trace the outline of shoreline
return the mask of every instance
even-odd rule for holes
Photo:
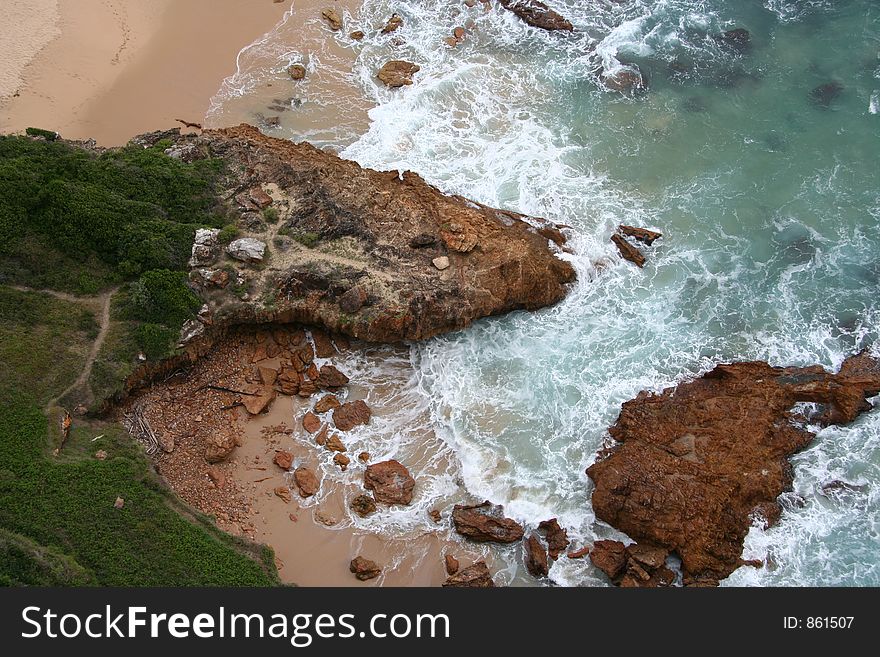
[[[139,133],[177,126],[176,118],[200,123],[207,111],[212,97],[233,69],[239,51],[273,28],[291,6],[289,2],[278,3],[268,0],[248,4],[235,0],[189,0],[183,3],[166,0],[142,4],[131,0],[60,0],[59,35],[43,46],[21,70],[17,94],[0,101],[0,133],[19,132],[30,126],[54,130],[69,139],[93,139],[101,146],[122,145]],[[193,39],[200,40],[198,49],[191,48]],[[199,38],[210,33],[211,39]]]

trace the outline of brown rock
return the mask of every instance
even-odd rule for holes
[[[589,555],[590,551],[589,545],[576,550],[567,553],[567,558],[572,559],[579,559]]]
[[[286,486],[279,486],[274,489],[274,494],[287,504],[292,500],[292,497],[289,488]]]
[[[300,383],[298,390],[298,396],[305,398],[309,397],[318,392],[318,388],[317,384],[313,381],[307,380]]]
[[[415,482],[409,472],[402,464],[395,460],[389,460],[367,466],[364,477],[364,487],[373,492],[376,500],[388,504],[395,504],[408,505],[412,501]]]
[[[365,581],[377,577],[381,574],[381,570],[375,562],[366,559],[360,556],[358,556],[350,562],[350,571],[355,575],[358,580]]]
[[[337,433],[334,433],[328,437],[324,443],[325,449],[336,452],[345,452],[346,448],[342,441]]]
[[[395,31],[402,26],[403,20],[398,14],[394,13],[384,26],[381,31],[382,34],[387,34]]]
[[[364,463],[365,463],[369,462],[370,458],[370,454],[367,452],[360,452],[358,455],[358,460]]]
[[[603,74],[602,81],[608,89],[628,95],[632,95],[647,90],[647,85],[641,72],[635,65],[628,65],[617,69],[613,72]]]
[[[520,524],[511,519],[504,517],[501,505],[492,505],[489,500],[477,505],[455,505],[452,514],[453,523],[457,532],[462,535],[475,541],[486,542],[512,543],[521,539],[524,534],[524,529]]]
[[[218,467],[215,466],[208,469],[207,474],[210,480],[214,483],[217,488],[224,488],[226,481],[226,477],[224,472]]]
[[[358,30],[351,32],[349,36],[352,40],[359,41],[363,39],[365,35],[366,34],[362,31]]]
[[[336,428],[342,431],[348,431],[359,425],[364,425],[368,423],[371,417],[371,412],[366,403],[362,400],[358,400],[343,404],[333,410],[333,420]]]
[[[591,560],[594,565],[601,570],[613,581],[618,579],[623,573],[626,567],[627,558],[625,545],[621,541],[607,540],[600,540],[595,542],[589,554]]]
[[[259,371],[260,379],[263,384],[267,386],[273,386],[277,379],[278,375],[278,371],[272,368],[267,367],[263,366],[259,366],[258,371]]]
[[[292,366],[297,372],[301,373],[306,371],[308,367],[314,360],[315,354],[311,344],[306,344],[293,351],[291,360]]]
[[[317,380],[319,376],[319,369],[315,363],[311,363],[306,370],[305,375],[309,380],[314,382],[317,386]]]
[[[341,405],[341,403],[335,395],[329,394],[323,397],[314,405],[314,413],[322,414],[334,409]]]
[[[494,582],[484,561],[478,561],[472,565],[459,571],[454,575],[449,576],[443,584],[444,587],[481,588],[495,587]]]
[[[442,517],[441,512],[437,509],[433,509],[428,512],[429,516],[433,522],[438,524],[442,522]]]
[[[275,387],[283,394],[289,396],[293,396],[299,394],[300,385],[298,381],[281,380]]]
[[[339,307],[344,313],[351,314],[357,313],[364,305],[368,299],[367,294],[361,287],[356,285],[347,290],[339,299]]]
[[[336,453],[334,457],[334,463],[339,466],[342,471],[346,471],[348,466],[350,463],[350,458],[344,454],[340,453]]]
[[[524,542],[525,558],[525,562],[528,572],[535,577],[547,577],[549,570],[548,557],[545,549],[536,533],[532,533]]]
[[[337,11],[332,8],[327,8],[322,11],[322,16],[328,24],[331,30],[336,31],[340,30],[342,27],[342,20]]]
[[[275,464],[283,470],[288,471],[292,467],[293,459],[293,454],[285,450],[277,450],[273,460]]]
[[[787,458],[810,443],[815,434],[791,422],[793,406],[799,401],[819,404],[820,412],[808,422],[822,426],[849,423],[872,406],[865,400],[880,391],[880,363],[865,352],[847,359],[835,375],[817,366],[776,368],[760,361],[720,365],[700,378],[656,394],[643,392],[623,405],[619,418],[609,431],[618,444],[600,455],[600,460],[586,471],[596,486],[591,499],[597,517],[629,535],[638,542],[674,551],[681,557],[684,583],[712,584],[726,577],[741,564],[742,545],[756,513],[772,524],[782,515],[777,497],[792,486],[792,470]]]
[[[459,571],[460,565],[458,560],[450,554],[446,554],[444,559],[445,563],[445,568],[448,576],[455,575]]]
[[[274,400],[277,393],[273,387],[263,385],[251,384],[244,387],[243,391],[251,394],[241,395],[241,402],[250,415],[257,415],[265,412]]]
[[[320,484],[314,472],[304,466],[299,466],[294,472],[294,480],[302,497],[310,497],[317,493]]]
[[[328,438],[329,426],[325,424],[315,436],[315,442],[320,446],[324,446],[326,443]]]
[[[320,368],[318,377],[316,381],[319,387],[329,389],[337,389],[349,383],[349,378],[332,365],[325,365]]]
[[[321,420],[312,412],[307,412],[303,417],[302,424],[304,429],[309,433],[316,433],[321,427]]]
[[[314,329],[312,332],[312,338],[314,342],[315,348],[314,352],[317,357],[322,358],[329,358],[335,355],[336,351],[334,347],[331,339],[328,333],[322,330]]]
[[[626,239],[617,233],[616,233],[612,235],[611,239],[617,247],[620,254],[623,258],[635,264],[639,267],[644,267],[646,259],[639,249],[630,244]]]
[[[288,67],[287,71],[292,80],[298,81],[304,79],[306,75],[306,68],[301,64],[292,64],[292,65]]]
[[[206,444],[205,451],[205,460],[210,463],[215,463],[225,460],[234,450],[237,445],[235,437],[231,432],[225,431],[210,434],[205,440]]]
[[[248,200],[255,206],[260,209],[264,209],[273,203],[271,196],[260,186],[258,185],[251,188],[248,192]]]
[[[413,63],[401,60],[391,60],[383,65],[376,76],[387,86],[393,88],[409,85],[413,83],[412,76],[420,70],[420,66]]]
[[[561,528],[556,518],[540,522],[538,526],[539,530],[543,532],[547,540],[549,557],[554,560],[557,560],[559,556],[568,546],[570,542],[567,536],[567,531]]]
[[[464,37],[466,33],[465,29],[459,26],[454,29],[453,33],[454,37],[457,41],[461,41]]]
[[[350,504],[350,508],[356,513],[362,517],[365,517],[376,511],[376,504],[374,498],[368,495],[362,494],[354,498]]]
[[[624,235],[631,237],[650,246],[653,242],[662,237],[662,233],[642,228],[625,225],[619,225],[617,231]]]
[[[514,13],[531,26],[550,31],[558,30],[567,31],[573,31],[573,24],[538,0],[499,0],[500,4],[506,9]]]

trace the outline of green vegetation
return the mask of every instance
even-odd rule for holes
[[[25,131],[27,135],[31,136],[38,137],[45,139],[49,141],[56,141],[59,137],[57,132],[33,127],[28,127]]]
[[[228,244],[235,240],[239,233],[238,227],[234,224],[228,224],[220,230],[217,236],[217,239],[220,244]]]
[[[170,143],[148,148],[133,146],[97,154],[55,140],[37,130],[28,133],[42,138],[0,137],[0,585],[270,585],[279,583],[271,550],[230,537],[177,499],[153,471],[143,449],[117,425],[76,419],[69,439],[57,457],[52,450],[59,445],[58,414],[51,407],[48,423],[44,407],[78,378],[98,332],[98,300],[75,300],[13,289],[4,283],[90,295],[121,285],[111,302],[111,324],[88,381],[96,400],[109,398],[135,368],[139,350],[152,359],[171,354],[181,324],[194,315],[201,302],[186,284],[185,268],[196,228],[228,223],[215,194],[221,168],[213,159],[185,164],[163,154]],[[107,452],[106,460],[94,458],[98,449]],[[125,500],[122,509],[113,508],[118,496]]]
[[[282,228],[277,233],[281,235],[287,235],[299,243],[308,248],[312,248],[317,244],[320,239],[320,234],[313,232],[303,231],[291,228]]]
[[[280,217],[277,209],[273,207],[269,207],[264,209],[262,214],[264,219],[267,223],[273,224],[278,222]]]

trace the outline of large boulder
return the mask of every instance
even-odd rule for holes
[[[599,454],[599,460],[586,470],[595,485],[591,500],[596,516],[641,543],[676,552],[681,558],[684,584],[715,584],[741,565],[742,542],[757,516],[773,525],[781,516],[780,494],[792,488],[792,470],[788,457],[807,446],[815,436],[807,427],[846,424],[873,407],[867,400],[880,392],[880,362],[866,352],[846,359],[838,373],[829,373],[820,366],[779,368],[760,361],[718,365],[701,377],[657,394],[645,391],[624,404],[616,423],[609,430],[617,444]],[[799,402],[818,404],[818,411],[809,415],[794,407]],[[605,557],[594,548],[590,555],[594,562]]]
[[[478,588],[485,588],[496,587],[487,566],[484,561],[478,561],[472,565],[460,570],[456,573],[449,576],[442,585],[445,587]]]
[[[512,543],[521,539],[525,533],[522,526],[514,520],[504,517],[502,505],[492,505],[489,501],[485,501],[477,505],[455,505],[452,514],[452,518],[455,529],[459,534],[475,541],[482,542]]]
[[[539,0],[499,0],[500,4],[506,9],[514,13],[531,26],[550,31],[573,31],[573,24]]]
[[[294,480],[302,497],[310,497],[318,492],[320,485],[315,473],[305,466],[299,466],[294,472]]]
[[[394,459],[368,465],[364,477],[364,488],[371,491],[377,501],[392,504],[408,505],[412,501],[415,482],[406,467]]]
[[[357,401],[344,403],[333,409],[333,418],[336,428],[342,431],[349,431],[357,426],[369,423],[371,416],[371,410],[363,400],[355,400]]]
[[[536,533],[532,533],[524,542],[525,562],[528,572],[535,577],[546,577],[549,571],[548,554]]]
[[[411,62],[400,60],[392,60],[385,63],[377,73],[377,78],[387,86],[392,88],[396,88],[413,84],[412,76],[420,70],[420,66]]]
[[[248,237],[244,237],[233,241],[227,246],[226,251],[229,256],[237,260],[245,262],[261,262],[264,258],[266,250],[266,245],[263,241]]]

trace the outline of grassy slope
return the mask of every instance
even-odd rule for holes
[[[177,499],[154,474],[141,448],[116,425],[78,420],[60,456],[51,455],[59,440],[57,416],[48,420],[43,409],[51,399],[76,379],[97,331],[94,309],[85,304],[2,286],[3,282],[85,293],[126,280],[135,280],[152,270],[177,269],[180,247],[197,225],[216,223],[206,212],[205,188],[192,169],[184,169],[159,153],[109,155],[104,159],[71,151],[65,145],[16,142],[0,137],[0,216],[7,230],[0,245],[0,584],[57,585],[277,585],[272,551],[230,537]],[[102,385],[112,388],[130,363],[138,321],[119,321],[111,329]],[[113,185],[111,195],[97,190],[98,208],[58,208],[56,198],[33,199],[38,185],[57,187],[55,177],[67,185]],[[158,259],[141,262],[128,241],[112,242],[114,232],[126,235],[129,220],[140,222],[133,232],[148,230],[158,237],[156,248],[147,250]],[[76,231],[79,210],[92,216],[83,220],[116,222],[103,236],[112,253],[89,248],[90,230]],[[44,221],[63,223],[67,245],[82,243],[86,248],[59,249]],[[151,198],[134,200],[136,214],[116,214],[132,199],[146,194]],[[168,179],[191,174],[194,178],[174,187]],[[109,454],[103,462],[93,456],[101,448]],[[122,509],[113,508],[117,495],[126,501]],[[173,221],[193,214],[186,225]],[[120,183],[120,170],[129,181]]]

